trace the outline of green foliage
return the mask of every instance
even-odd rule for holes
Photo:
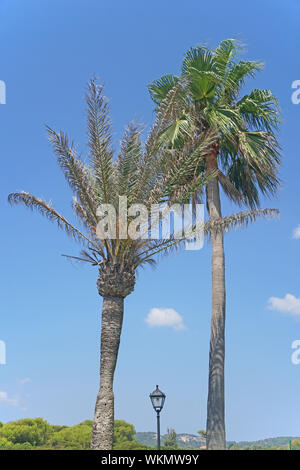
[[[57,449],[82,450],[86,450],[90,448],[91,433],[93,423],[90,419],[73,426],[59,425],[51,425],[41,418],[34,419],[23,419],[16,421],[10,422],[0,425],[0,450],[14,450],[47,449],[52,450]],[[122,420],[115,420],[114,445],[114,450],[152,450],[156,448],[155,433],[135,433],[135,429],[133,425]],[[289,450],[289,442],[291,441],[293,450],[300,450],[300,438],[286,437],[278,437],[252,442],[232,442],[228,443],[228,450]],[[191,449],[195,449],[198,445],[188,445],[186,441],[186,436],[190,437],[190,444],[194,444],[193,439],[197,439],[196,436],[185,434],[185,441],[181,441],[180,434],[178,436],[173,429],[168,429],[168,435],[161,437],[162,444],[161,450],[178,450],[179,448]],[[174,438],[179,442],[180,447],[178,445]]]
[[[182,64],[181,75],[174,80],[171,75],[164,76],[149,85],[149,92],[159,111],[161,107],[170,109],[169,120],[160,138],[168,148],[180,149],[209,131],[213,132],[219,156],[218,166],[221,171],[217,177],[227,196],[235,202],[248,205],[252,209],[260,205],[260,195],[274,195],[280,183],[277,175],[281,156],[276,134],[280,122],[278,101],[269,89],[255,89],[243,96],[242,88],[247,78],[251,78],[263,68],[260,62],[238,60],[238,56],[241,51],[240,43],[232,39],[226,39],[220,43],[216,50],[211,50],[204,46],[195,47],[187,51]]]
[[[295,450],[300,450],[300,439],[293,439],[291,445],[292,443],[292,448]]]
[[[238,444],[237,443],[233,443],[229,445],[228,450],[240,450],[240,448]]]
[[[14,444],[21,444],[28,443],[34,446],[42,445],[45,444],[50,433],[50,427],[48,423],[41,418],[37,418],[33,419],[23,419],[16,421],[9,422],[3,425],[0,429],[0,437],[6,439]]]
[[[164,447],[168,449],[168,448],[177,449],[178,447],[177,441],[177,437],[176,433],[174,429],[171,428],[167,430],[167,436],[164,442]]]
[[[77,425],[71,427],[67,427],[57,432],[53,433],[50,442],[51,446],[58,448],[78,449],[81,450],[90,448],[91,437],[92,427],[91,422],[84,422]]]
[[[137,442],[136,440],[131,440],[133,441],[125,441],[114,445],[113,449],[116,450],[149,450],[154,449]]]
[[[127,441],[134,441],[134,437],[136,432],[134,427],[133,425],[122,420],[115,420],[114,433],[113,443],[114,447],[118,445]]]
[[[289,442],[291,441],[293,442],[300,438],[298,438],[287,436],[281,436],[279,437],[269,438],[252,442],[250,441],[242,441],[238,443],[238,446],[242,449],[246,448],[247,447],[259,446],[263,448],[264,449],[275,449],[282,448],[285,446],[289,446]]]
[[[34,448],[35,446],[28,442],[23,442],[25,443],[17,443],[13,445],[12,450],[30,450]]]
[[[13,447],[14,446],[13,442],[10,441],[4,437],[0,437],[0,449],[9,449]]]
[[[33,419],[24,419],[4,424],[0,427],[0,449],[11,449],[15,450],[22,449],[51,449],[88,450],[90,446],[93,422],[90,420],[86,420],[74,426],[58,425],[50,425],[40,417]],[[134,450],[151,449],[151,447],[142,444],[136,441],[135,436],[135,429],[133,425],[122,420],[115,420],[114,435],[114,449],[119,450]]]
[[[62,431],[60,430],[65,429],[69,427],[65,425],[50,425],[50,431],[51,435],[52,433]]]
[[[202,438],[206,439],[207,435],[206,430],[198,430],[197,432]]]

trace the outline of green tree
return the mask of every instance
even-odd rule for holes
[[[1,437],[0,435],[0,450],[3,449],[9,449],[13,448],[14,445],[13,442],[4,437]]]
[[[230,445],[228,448],[228,450],[241,450],[238,444],[236,442],[231,444]]]
[[[251,210],[244,221],[254,220],[258,214],[271,214],[268,210],[258,212],[261,195],[272,195],[276,192],[279,182],[277,174],[280,161],[279,146],[275,135],[279,122],[277,101],[270,90],[255,89],[241,97],[241,89],[248,77],[253,77],[262,67],[262,63],[254,61],[237,61],[240,46],[235,40],[223,40],[214,51],[202,46],[189,49],[183,60],[180,76],[164,75],[149,86],[150,95],[156,104],[164,102],[172,108],[173,115],[164,134],[164,142],[171,148],[183,149],[186,144],[194,141],[211,131],[215,137],[210,149],[200,164],[195,168],[196,172],[205,171],[216,176],[207,183],[205,191],[210,222],[218,221],[222,217],[220,193],[220,185],[228,198],[239,205],[246,204]],[[218,227],[211,232],[212,260],[212,309],[209,366],[209,383],[207,413],[207,445],[209,449],[225,449],[226,443],[224,409],[225,314],[225,263],[223,230]],[[203,193],[195,190],[195,200],[201,200]]]
[[[133,441],[134,441],[134,437],[136,433],[135,429],[133,425],[122,420],[115,420],[114,425],[114,437],[113,442],[114,446],[126,441],[126,442]]]
[[[114,445],[113,449],[116,450],[150,450],[154,448],[148,447],[138,442],[135,440],[131,441],[124,441]]]
[[[197,433],[204,439],[206,439],[207,435],[206,430],[198,430]]]
[[[43,445],[47,441],[50,431],[50,426],[46,421],[40,418],[31,419],[27,418],[16,421],[9,422],[3,425],[0,429],[0,437],[6,439],[10,441],[14,444],[21,444],[28,443],[34,446]]]
[[[206,444],[207,434],[206,430],[198,430],[197,432],[201,438],[205,440],[205,446]],[[200,445],[201,447],[201,444]]]
[[[145,450],[150,448],[146,446],[137,442],[135,438],[136,431],[134,425],[127,422],[123,420],[115,420],[114,426],[114,430],[113,449],[116,450]]]
[[[167,436],[164,442],[164,447],[167,448],[174,448],[172,449],[178,448],[177,440],[177,436],[175,430],[171,428],[167,430]]]
[[[67,135],[63,132],[58,133],[48,127],[48,135],[58,162],[74,194],[73,209],[83,228],[77,228],[47,202],[33,195],[23,191],[10,194],[8,199],[11,204],[22,204],[32,210],[37,210],[73,238],[84,245],[81,256],[69,257],[80,261],[89,262],[99,270],[97,284],[98,292],[103,297],[101,333],[100,386],[96,401],[91,449],[111,449],[113,443],[114,405],[113,382],[119,347],[123,321],[124,299],[134,290],[136,270],[147,263],[154,264],[157,255],[179,243],[173,236],[167,239],[151,239],[143,236],[143,229],[139,225],[134,233],[140,232],[137,237],[125,238],[129,223],[134,223],[135,216],[128,216],[128,223],[122,221],[124,214],[134,203],[143,204],[149,211],[152,205],[171,200],[179,200],[183,197],[174,183],[180,174],[190,170],[193,162],[188,152],[181,152],[181,160],[174,162],[171,153],[162,148],[160,139],[161,131],[170,111],[169,107],[162,107],[144,146],[141,141],[141,129],[136,125],[129,125],[121,142],[120,152],[115,160],[112,145],[111,128],[107,103],[102,94],[103,87],[97,85],[93,79],[89,85],[87,96],[87,113],[88,143],[90,152],[88,165],[77,156],[73,143],[69,143]],[[97,226],[101,216],[98,211],[99,207],[109,207],[104,205],[109,205],[114,209],[117,221],[121,215],[115,234],[97,234]],[[206,176],[199,174],[194,176],[191,183],[194,188],[199,188],[209,180]],[[207,151],[209,139],[202,139],[198,144],[196,157]],[[124,205],[120,207],[120,196],[127,196]],[[109,227],[113,218],[106,217]]]
[[[90,448],[91,441],[92,427],[92,422],[86,422],[70,427],[65,427],[59,431],[53,433],[50,439],[50,443],[52,447],[85,450]]]
[[[293,439],[295,440],[291,440],[293,441],[291,442],[293,450],[300,450],[300,440],[298,439]]]

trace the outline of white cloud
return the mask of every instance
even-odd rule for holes
[[[8,404],[12,406],[18,407],[19,405],[19,399],[16,397],[8,397],[10,396],[6,393],[8,392],[0,391],[0,403]]]
[[[293,233],[292,238],[296,239],[300,239],[300,225],[299,225],[294,229]]]
[[[175,330],[182,330],[186,328],[183,322],[183,317],[177,312],[171,308],[152,308],[147,316],[145,320],[148,325],[152,327],[155,326],[165,326],[173,328]]]
[[[22,385],[26,383],[30,382],[31,379],[28,377],[23,378],[19,379],[19,381]]]
[[[294,295],[290,294],[285,294],[287,295],[283,298],[271,297],[270,298],[268,302],[268,308],[272,310],[276,310],[281,312],[285,312],[291,315],[296,316],[300,316],[300,298],[296,298]]]

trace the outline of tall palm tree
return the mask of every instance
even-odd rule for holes
[[[187,141],[192,141],[210,130],[214,132],[216,137],[203,163],[202,171],[213,171],[217,176],[209,181],[205,189],[207,210],[211,222],[222,218],[220,192],[220,185],[226,196],[239,205],[244,204],[256,211],[260,203],[260,195],[273,195],[280,184],[277,175],[280,162],[280,151],[276,136],[279,121],[277,100],[270,90],[255,89],[241,97],[241,90],[246,79],[254,76],[257,71],[261,70],[263,63],[254,61],[238,61],[237,56],[241,48],[237,41],[229,39],[222,41],[214,51],[204,46],[192,48],[184,56],[180,76],[164,75],[149,86],[150,95],[157,105],[162,102],[166,104],[176,95],[176,103],[172,107],[173,113],[164,135],[166,146],[180,149]],[[212,255],[212,308],[209,365],[209,378],[207,416],[207,448],[212,449],[224,449],[226,441],[225,434],[224,393],[225,333],[225,262],[223,232],[218,227],[211,232]],[[195,193],[198,199],[204,196],[201,191]]]
[[[36,210],[56,224],[75,240],[83,244],[81,255],[68,257],[90,263],[99,269],[97,284],[98,292],[103,297],[101,331],[100,388],[97,396],[91,445],[92,449],[111,449],[113,441],[114,405],[113,382],[118,353],[123,320],[124,300],[134,289],[136,270],[146,263],[154,264],[157,256],[182,242],[184,237],[174,239],[174,234],[168,238],[152,239],[145,236],[136,239],[127,237],[122,234],[125,223],[126,234],[133,217],[128,217],[128,222],[120,222],[121,218],[130,206],[135,203],[143,203],[149,211],[152,205],[164,202],[182,202],[189,198],[190,192],[205,185],[213,175],[207,176],[200,171],[186,182],[185,176],[207,152],[212,142],[212,138],[209,134],[189,145],[173,160],[174,151],[162,148],[161,133],[170,118],[171,106],[162,104],[155,123],[143,146],[141,140],[141,130],[139,126],[132,124],[127,128],[121,142],[119,155],[115,159],[112,147],[111,126],[107,102],[102,93],[103,86],[98,86],[93,79],[89,84],[87,96],[87,117],[89,156],[88,164],[77,156],[74,145],[63,131],[58,133],[48,127],[48,135],[59,165],[74,194],[73,209],[83,229],[79,229],[53,208],[51,204],[33,195],[23,191],[10,194],[8,199],[11,204],[23,204],[32,210]],[[116,234],[100,237],[97,228],[100,217],[97,209],[103,204],[110,204],[115,209],[118,221]],[[119,206],[121,196],[126,196],[125,207]],[[225,220],[221,222],[229,226],[233,221]],[[208,224],[204,230],[209,231]]]

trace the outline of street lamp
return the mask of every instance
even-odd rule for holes
[[[166,396],[164,393],[159,390],[158,385],[156,385],[156,388],[150,395],[151,402],[153,407],[157,414],[157,449],[160,450],[160,413],[164,405],[165,400]]]

